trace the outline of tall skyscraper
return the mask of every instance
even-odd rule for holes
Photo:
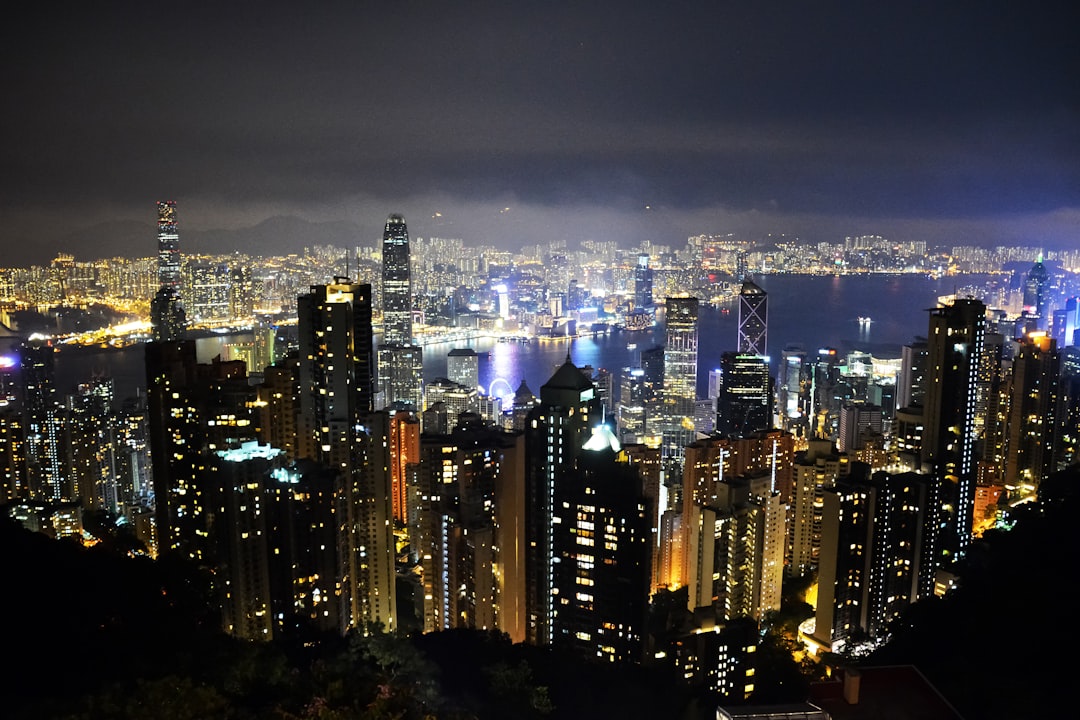
[[[50,342],[35,340],[24,343],[19,352],[21,367],[23,426],[25,433],[24,451],[29,498],[40,502],[52,502],[71,499],[62,465],[63,443],[63,419],[61,415],[55,385],[55,349]]]
[[[880,638],[887,634],[890,623],[912,603],[929,596],[928,589],[932,590],[935,565],[927,553],[926,535],[933,532],[933,480],[923,474],[878,472],[867,478],[864,470],[823,490],[818,595],[815,637],[839,651],[841,643],[860,636]]]
[[[942,495],[940,504],[944,533],[937,551],[949,559],[966,550],[971,540],[975,491],[977,452],[976,411],[987,307],[977,299],[959,298],[950,305],[930,310],[928,341],[924,425],[921,454],[923,463],[930,463]]]
[[[412,307],[410,269],[410,251],[408,230],[403,215],[391,214],[386,221],[383,238],[382,253],[382,294],[384,335],[382,344],[403,346],[411,345],[413,341],[412,324]]]
[[[732,352],[722,353],[721,360],[722,381],[717,403],[716,433],[726,437],[741,437],[770,428],[772,424],[772,384],[767,358],[760,355]]]
[[[637,264],[635,268],[634,282],[634,309],[650,308],[653,306],[653,271],[649,265],[649,256],[646,252],[638,255]]]
[[[462,423],[449,434],[424,433],[419,440],[419,463],[412,468],[416,480],[410,489],[410,544],[419,560],[423,630],[428,631],[465,627],[506,632],[515,643],[526,639],[525,567],[525,485],[524,440],[521,432],[507,432],[477,423],[475,415],[471,422]]]
[[[300,404],[297,456],[316,461],[337,472],[335,495],[338,504],[339,582],[342,589],[341,628],[366,630],[372,623],[381,623],[388,631],[396,628],[394,549],[389,415],[374,411],[371,286],[338,277],[333,284],[312,287],[309,294],[298,297]]]
[[[740,353],[767,356],[767,317],[768,313],[767,294],[764,290],[750,280],[744,280],[739,296],[738,338],[737,349]]]
[[[642,661],[651,571],[652,535],[649,523],[652,513],[639,470],[631,463],[606,425],[599,425],[573,465],[556,485],[553,508],[554,601],[557,605],[553,625],[553,645],[574,649],[586,656],[613,662],[634,663]]]
[[[1037,261],[1029,271],[1024,280],[1023,289],[1023,308],[1025,316],[1036,318],[1037,329],[1046,329],[1049,317],[1049,303],[1050,299],[1049,274],[1040,256]]]
[[[1005,419],[1003,456],[1005,463],[1003,477],[1007,486],[1026,485],[1036,487],[1054,470],[1055,443],[1059,438],[1059,394],[1060,356],[1055,341],[1044,333],[1035,333],[1023,339],[1009,374],[1007,394],[1007,413]]]
[[[159,201],[157,205],[158,211],[158,229],[157,233],[158,249],[158,280],[161,287],[172,287],[179,290],[181,283],[181,259],[177,226],[176,205],[175,201]]]
[[[669,297],[666,301],[666,342],[664,350],[664,383],[663,390],[666,409],[673,415],[692,417],[696,395],[698,348],[698,299],[694,297]]]
[[[591,429],[602,420],[602,410],[593,385],[571,361],[568,353],[566,361],[540,389],[540,402],[526,416],[526,567],[527,577],[528,639],[533,644],[548,645],[552,642],[553,624],[559,608],[553,593],[554,586],[553,523],[556,488],[573,468],[576,459],[591,436]]]
[[[801,346],[789,345],[783,351],[781,356],[777,405],[780,424],[782,429],[804,437],[807,435],[809,422],[806,406],[803,401],[804,395],[803,386],[810,384],[807,369],[807,353]],[[716,397],[718,397],[722,383],[722,371],[718,370],[719,378]]]
[[[412,291],[410,275],[410,252],[408,231],[403,216],[391,213],[386,222],[383,239],[382,295],[383,311],[383,339],[378,349],[378,376],[379,407],[411,410],[418,413],[423,410],[423,385],[422,348],[413,344],[412,313]]]

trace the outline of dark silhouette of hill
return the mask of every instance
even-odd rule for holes
[[[894,627],[890,642],[865,661],[865,665],[916,665],[967,720],[1000,717],[1058,717],[1055,713],[1072,706],[1072,661],[1066,643],[1069,631],[1060,615],[1070,602],[1071,570],[1069,564],[1076,546],[1075,521],[1080,480],[1080,465],[1075,465],[1048,478],[1040,487],[1038,502],[1018,506],[1012,512],[1013,529],[991,531],[973,545],[958,571],[960,586],[944,598],[915,603]]]

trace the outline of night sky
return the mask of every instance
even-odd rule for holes
[[[273,217],[290,216],[327,226],[346,244],[374,244],[389,212],[404,213],[413,236],[455,237],[509,249],[549,240],[651,242],[681,247],[689,234],[732,234],[746,240],[781,233],[817,243],[865,233],[938,244],[1021,244],[1057,248],[1080,247],[1080,54],[1074,2],[365,2],[186,2],[26,3],[7,15],[0,34],[3,110],[1,124],[0,267],[46,262],[60,249],[91,260],[106,249],[141,257],[155,252],[152,231],[140,246],[137,223],[153,228],[156,200],[177,200],[182,240],[212,231],[223,243],[259,235],[233,233]],[[287,238],[299,249],[315,236]]]

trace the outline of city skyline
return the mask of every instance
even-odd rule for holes
[[[149,202],[173,198],[184,207],[183,240],[252,251],[279,243],[301,250],[314,233],[340,238],[343,246],[374,243],[386,211],[403,213],[416,237],[456,237],[511,249],[529,243],[597,241],[675,243],[693,234],[730,233],[752,240],[769,232],[825,242],[868,233],[932,244],[1020,244],[1062,248],[1074,242],[1078,214],[1077,103],[1068,68],[1074,65],[1066,5],[893,8],[846,3],[833,9],[688,3],[656,9],[601,5],[586,8],[507,6],[357,8],[337,3],[302,10],[281,4],[162,12],[154,7],[70,8],[60,14],[31,8],[5,35],[5,76],[13,109],[2,119],[7,168],[0,221],[10,266],[45,262],[59,250],[81,257],[104,247],[131,256]],[[292,219],[252,230],[271,217]]]

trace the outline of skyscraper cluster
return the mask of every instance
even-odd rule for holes
[[[787,346],[774,364],[768,353],[769,294],[747,277],[738,284],[738,333],[717,357],[700,357],[700,318],[707,303],[690,293],[652,298],[654,277],[647,252],[625,273],[637,306],[664,319],[663,345],[638,349],[635,364],[616,374],[564,360],[534,394],[523,381],[505,406],[481,393],[478,355],[464,348],[449,352],[446,377],[423,381],[423,352],[412,327],[421,299],[414,290],[409,232],[403,216],[391,213],[384,224],[379,272],[367,283],[341,274],[297,292],[294,341],[255,372],[244,359],[200,361],[184,308],[208,317],[222,312],[246,281],[226,266],[180,260],[175,202],[158,203],[158,295],[152,309],[153,340],[145,345],[146,401],[117,409],[108,380],[89,382],[61,399],[55,385],[54,350],[46,343],[20,343],[17,361],[0,363],[0,465],[7,493],[29,524],[37,506],[68,504],[52,523],[75,531],[77,508],[100,508],[125,516],[153,554],[180,556],[209,570],[226,632],[255,641],[308,632],[368,632],[377,627],[428,632],[457,628],[501,631],[516,641],[567,648],[604,662],[663,662],[723,693],[744,694],[759,622],[779,608],[784,579],[815,577],[819,590],[810,642],[837,650],[857,639],[883,637],[890,621],[912,603],[942,591],[951,568],[1005,503],[1033,492],[1053,470],[1077,456],[1080,363],[1075,348],[1076,298],[1055,309],[1036,270],[1026,277],[1034,298],[1020,324],[1010,327],[980,300],[957,296],[927,312],[927,329],[891,361],[860,351]],[[532,291],[523,273],[513,299],[536,316],[565,317],[562,302],[581,307],[586,282],[571,278],[556,292]],[[510,322],[508,289],[490,288],[491,322]],[[698,393],[699,368],[709,369],[709,392]],[[493,253],[482,260],[492,268],[507,259]]]

